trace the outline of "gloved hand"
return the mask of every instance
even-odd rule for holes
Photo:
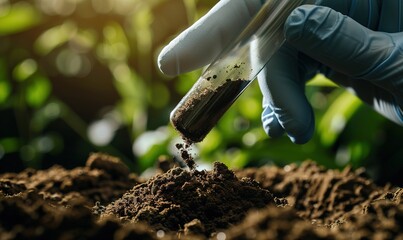
[[[384,116],[403,126],[403,35],[401,27],[403,18],[400,14],[403,10],[403,3],[397,0],[386,1],[370,0],[318,0],[316,6],[305,5],[294,10],[288,18],[284,27],[286,42],[261,72],[258,77],[259,84],[263,94],[263,109],[262,119],[264,128],[271,137],[279,136],[285,132],[294,143],[305,143],[311,138],[314,130],[314,118],[312,109],[304,94],[305,82],[319,72],[323,73],[332,80],[350,90]],[[211,62],[229,40],[236,36],[243,27],[264,3],[256,0],[222,0],[211,11],[164,48],[159,57],[160,68],[163,72],[173,75],[201,67]]]

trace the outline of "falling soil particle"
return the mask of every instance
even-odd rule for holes
[[[186,142],[184,143],[178,143],[175,145],[176,147],[180,152],[180,154],[182,159],[186,164],[190,170],[194,170],[196,166],[195,160],[194,159],[190,151],[191,149],[191,143],[186,143]]]
[[[171,121],[173,125],[181,134],[183,138],[192,143],[202,141],[215,125],[221,117],[233,103],[245,87],[250,81],[244,80],[235,80],[233,81],[227,81],[216,89],[204,89],[193,96],[190,96],[171,116]]]

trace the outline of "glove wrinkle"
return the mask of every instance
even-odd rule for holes
[[[306,6],[296,8],[286,20],[285,28],[285,32],[286,38],[289,42],[294,43],[305,42],[308,46],[312,45],[312,49],[316,47],[314,44],[315,43],[319,44],[320,42],[333,37],[334,32],[337,31],[341,24],[340,15],[338,14],[331,14],[332,10],[326,7]],[[309,43],[312,41],[313,43]]]
[[[374,98],[373,103],[373,108],[378,112],[385,116],[390,120],[400,125],[403,125],[403,117],[401,109],[397,103],[394,97],[382,96],[382,98]]]
[[[403,112],[401,107],[399,107],[403,105],[397,106],[399,105],[395,105],[395,110],[397,114],[399,122],[398,123],[398,124],[403,125]]]
[[[283,127],[279,124],[278,120],[273,111],[269,105],[263,104],[264,108],[262,114],[262,122],[263,128],[268,136],[275,138],[279,137],[283,135],[284,131]]]
[[[402,20],[403,5],[400,0],[390,0],[386,1],[384,0],[381,5],[382,10],[380,15],[379,24],[379,29],[377,30],[390,33],[398,32],[402,31],[403,23],[402,25],[403,18]]]

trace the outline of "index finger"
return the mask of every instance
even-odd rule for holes
[[[259,10],[265,0],[222,0],[217,4],[204,16],[170,42],[167,46],[165,46],[159,55],[158,60],[158,64],[161,71],[168,75],[176,75],[202,67],[210,63],[222,50],[227,44],[237,36]]]

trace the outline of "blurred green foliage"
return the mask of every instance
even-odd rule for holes
[[[27,167],[43,168],[56,164],[72,167],[83,163],[91,151],[102,151],[121,157],[134,171],[141,172],[153,166],[160,155],[172,156],[177,154],[174,144],[180,141],[180,137],[169,124],[169,112],[194,83],[200,74],[199,70],[173,78],[164,77],[156,68],[156,58],[161,48],[177,34],[199,18],[214,5],[217,1],[207,0],[0,0],[0,172],[17,171]],[[258,166],[270,163],[281,165],[312,159],[329,168],[340,168],[348,164],[354,167],[364,166],[380,181],[400,181],[399,176],[403,171],[403,149],[399,139],[402,135],[402,129],[375,113],[357,99],[319,74],[307,86],[306,93],[315,110],[317,130],[312,140],[304,145],[294,145],[285,137],[278,139],[269,139],[260,127],[261,96],[256,82],[252,84],[225,115],[203,142],[192,148],[200,159],[200,164],[220,160],[232,167]]]

